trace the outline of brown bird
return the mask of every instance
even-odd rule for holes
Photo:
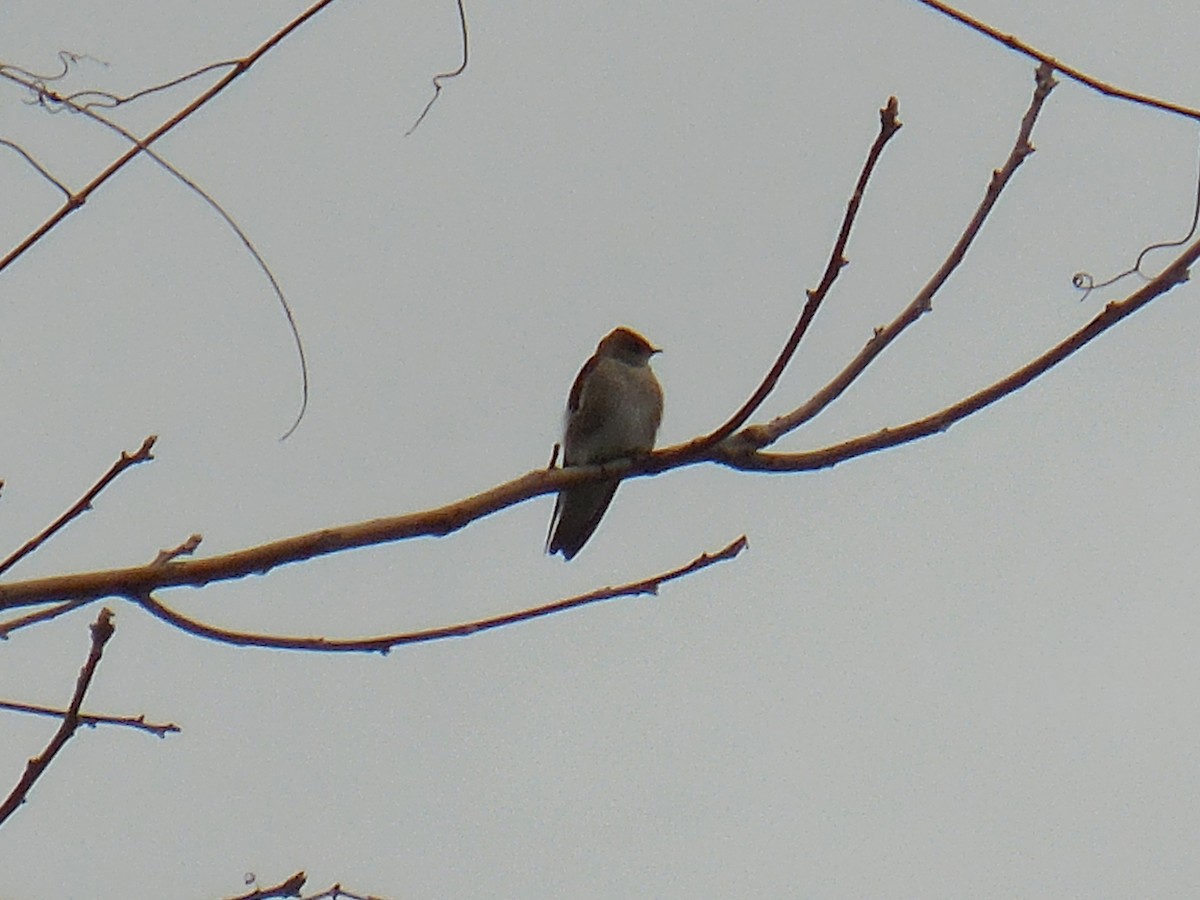
[[[663,391],[648,363],[652,356],[661,351],[632,329],[617,327],[602,340],[575,379],[568,399],[563,440],[563,463],[566,467],[596,464],[646,453],[653,448],[663,412]],[[579,485],[560,492],[555,506],[546,548],[550,555],[561,551],[566,560],[572,559],[595,531],[618,486],[618,478]]]

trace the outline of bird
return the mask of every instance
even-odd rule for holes
[[[592,465],[642,454],[652,450],[663,413],[663,391],[649,364],[651,357],[661,351],[639,333],[627,327],[618,327],[605,336],[577,375],[569,395],[562,445],[564,467]],[[579,484],[559,492],[551,522],[545,551],[552,555],[559,552],[569,562],[591,537],[608,507],[619,484],[619,478]]]

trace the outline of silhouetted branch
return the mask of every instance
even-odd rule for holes
[[[424,536],[444,536],[492,513],[539,496],[597,480],[644,476],[709,461],[747,471],[794,471],[819,468],[924,437],[1016,390],[1182,279],[1195,256],[1191,247],[1156,280],[1122,303],[1112,304],[1090,325],[1004,381],[927,419],[855,438],[832,447],[806,453],[763,453],[760,449],[822,410],[902,331],[929,309],[931,298],[961,262],[977,233],[1022,160],[1031,152],[1030,133],[1054,81],[1049,65],[1039,68],[1036,89],[1007,163],[994,174],[985,198],[941,268],[895,322],[879,332],[843,373],[804,406],[769,424],[744,429],[711,446],[703,438],[660,450],[636,460],[619,460],[601,465],[535,471],[475,495],[434,509],[314,531],[218,556],[51,577],[0,585],[0,610],[113,596],[128,597],[178,627],[189,628],[212,639],[235,642],[246,637],[184,618],[151,598],[153,591],[174,586],[196,586],[265,573],[272,568],[354,548]],[[376,651],[401,643],[458,635],[547,613],[528,611],[485,623],[451,626],[426,634],[387,635],[362,641],[333,643],[322,639],[271,638],[294,648]],[[824,278],[809,300],[823,296],[842,265],[844,243],[877,152],[898,125],[894,103],[882,110],[882,128],[848,210]]]
[[[94,727],[100,725],[108,725],[126,727],[151,733],[160,738],[165,738],[168,733],[177,733],[182,730],[174,723],[158,724],[146,722],[144,716],[111,716],[82,713],[78,714],[79,725]],[[39,705],[0,700],[0,710],[63,719],[70,711]]]
[[[887,430],[811,454],[767,454],[756,451],[815,412],[808,405],[767,426],[750,427],[709,448],[697,441],[665,449],[636,460],[620,460],[598,466],[538,470],[474,496],[433,510],[321,530],[218,556],[206,558],[0,584],[0,610],[75,599],[121,596],[137,600],[161,618],[177,617],[172,624],[200,629],[209,627],[186,620],[149,598],[159,588],[182,585],[196,586],[263,573],[275,567],[347,549],[421,536],[449,534],[480,518],[517,503],[575,485],[606,478],[643,476],[683,466],[713,461],[748,471],[778,471],[818,468],[930,434],[915,425],[902,432]],[[987,195],[944,264],[896,322],[879,333],[844,374],[816,398],[824,407],[892,340],[929,308],[930,299],[958,264],[1021,160],[1033,150],[1028,140],[1037,115],[1054,82],[1045,65],[1039,71],[1033,102],[1024,117],[1015,146],[1004,168],[994,173]],[[207,636],[226,641],[231,635],[213,629]],[[378,640],[370,646],[354,645],[354,651],[382,649]],[[835,251],[829,272],[836,272],[841,254]],[[381,642],[391,647],[401,636],[392,634]],[[962,407],[964,416],[982,406]],[[1091,340],[1093,335],[1082,338],[1079,347]],[[1010,393],[1024,384],[1012,382]],[[1115,318],[1099,330],[1115,324]]]
[[[274,34],[248,55],[235,61],[233,69],[182,109],[170,117],[109,165],[78,192],[74,193],[60,209],[33,232],[0,259],[0,272],[5,269],[78,207],[82,206],[89,196],[150,146],[190,117],[196,111],[211,101],[285,38],[335,0],[319,0]]]
[[[1200,242],[1198,240],[1149,283],[1122,301],[1111,302],[1089,323],[1034,360],[990,386],[932,415],[900,426],[888,428],[819,450],[797,453],[776,453],[749,451],[732,442],[725,448],[725,457],[719,460],[736,469],[774,472],[815,470],[835,465],[846,460],[893,447],[947,430],[954,423],[1015,392],[1046,372],[1117,324],[1172,288],[1189,280],[1189,269],[1200,257]]]
[[[87,598],[66,601],[48,608],[0,623],[0,640],[7,639],[11,633],[23,628],[51,620],[92,602],[95,598]]]
[[[807,302],[797,323],[774,364],[756,390],[740,409],[717,429],[693,443],[696,451],[715,446],[740,428],[761,405],[774,388],[793,357],[800,342],[841,270],[849,261],[844,254],[855,219],[871,175],[885,146],[900,128],[897,97],[892,96],[880,111],[880,130],[869,152],[850,200],[824,274],[817,288],[807,292]]]
[[[227,60],[208,64],[193,71],[164,82],[147,87],[127,95],[120,95],[105,91],[91,90],[78,91],[62,96],[63,101],[70,104],[76,111],[98,107],[111,109],[134,102],[146,96],[165,91],[219,69],[231,68],[237,65],[238,60]],[[95,100],[84,100],[88,97],[95,97]]]
[[[60,190],[67,198],[71,198],[71,191],[23,148],[10,140],[0,138],[0,144],[11,149],[17,153],[46,180]]]
[[[309,397],[307,356],[291,305],[274,273],[247,233],[218,201],[205,189],[151,148],[145,146],[144,153],[177,180],[199,197],[217,214],[236,235],[267,279],[287,322],[298,357],[302,388],[302,401],[296,417],[280,439],[285,440],[297,429],[306,411]],[[115,132],[135,146],[142,144],[142,140],[122,126],[95,111],[90,104],[80,104],[70,95],[58,94],[40,82],[19,80],[0,66],[0,75],[17,81],[41,97],[60,107],[82,115]],[[230,63],[220,63],[206,67],[162,85],[146,89],[130,97],[139,97],[190,79],[215,67],[226,67]],[[32,157],[17,145],[5,141],[47,177],[53,180]],[[70,198],[70,191],[63,186],[59,185]]]
[[[839,397],[896,338],[932,308],[932,299],[962,262],[1003,191],[1022,163],[1034,150],[1030,140],[1032,131],[1046,99],[1056,84],[1049,66],[1044,64],[1037,70],[1032,100],[1023,118],[1012,150],[1003,166],[993,172],[983,199],[944,262],[908,306],[888,326],[878,329],[859,354],[828,384],[802,406],[764,425],[752,426],[738,435],[738,442],[758,449],[769,445],[813,418]]]
[[[86,201],[89,196],[141,153],[146,153],[203,198],[233,229],[267,276],[284,310],[299,354],[302,374],[302,403],[296,419],[280,439],[286,439],[299,424],[307,407],[308,397],[307,361],[292,312],[274,275],[242,229],[211,196],[161,157],[150,151],[151,145],[188,118],[248,70],[266,53],[334,0],[319,0],[246,56],[234,61],[217,63],[145,91],[161,90],[201,74],[207,70],[229,66],[231,70],[213,85],[143,138],[139,138],[95,112],[86,104],[76,103],[67,96],[50,90],[44,82],[51,79],[39,78],[26,70],[10,65],[0,66],[0,75],[33,90],[41,101],[49,100],[87,115],[121,134],[134,145],[76,193],[67,192],[68,196],[62,207],[33,232],[0,259],[0,273]],[[19,148],[15,148],[31,161],[29,155]]]
[[[81,498],[40,533],[28,541],[0,563],[0,575],[12,568],[19,560],[32,553],[75,518],[90,508],[93,501],[103,490],[126,470],[138,464],[153,459],[151,450],[158,437],[151,435],[146,438],[140,448],[132,453],[122,452],[119,458],[110,468]]]
[[[603,588],[571,598],[508,614],[445,627],[358,639],[305,638],[247,633],[216,627],[182,615],[161,604],[148,594],[134,599],[146,610],[164,622],[195,636],[231,645],[320,652],[357,652],[386,653],[398,646],[462,637],[539,618],[602,601],[645,594],[656,595],[661,585],[684,577],[720,562],[733,559],[749,545],[744,535],[713,554],[702,554],[690,563],[662,574],[620,586]]]
[[[73,697],[58,729],[42,753],[28,760],[25,771],[13,790],[0,805],[0,826],[8,819],[24,801],[29,791],[80,725],[79,710],[102,655],[104,647],[113,634],[112,612],[104,607],[91,628],[92,643],[88,657],[79,675]]]
[[[1050,66],[1056,71],[1102,94],[1200,121],[1200,110],[1161,100],[1150,96],[1128,91],[1093,77],[1022,41],[1011,35],[1005,34],[985,23],[966,14],[939,0],[915,0],[923,5],[938,12],[1015,51]]]

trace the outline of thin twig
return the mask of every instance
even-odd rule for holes
[[[80,725],[79,711],[106,644],[113,635],[112,612],[104,607],[90,629],[92,638],[90,652],[77,680],[76,687],[67,711],[58,729],[41,754],[28,760],[25,771],[12,791],[0,805],[0,826],[8,819],[25,800],[29,791]]]
[[[136,465],[154,459],[151,452],[157,438],[154,434],[146,438],[140,448],[131,454],[123,451],[118,459],[102,477],[74,504],[42,531],[16,550],[0,563],[0,575],[12,568],[17,562],[37,549],[75,518],[90,508],[93,501],[103,490],[126,470]]]
[[[897,97],[892,96],[880,111],[880,130],[866,158],[848,205],[825,271],[817,289],[807,291],[807,301],[799,319],[775,362],[759,386],[741,408],[713,432],[692,442],[689,446],[695,451],[714,446],[733,434],[761,405],[776,385],[790,362],[800,342],[841,270],[849,262],[844,255],[851,231],[872,173],[886,145],[900,128]]]
[[[466,16],[462,0],[457,0],[458,11],[461,31],[462,61],[456,69],[435,75],[432,80],[434,88],[434,93],[414,123],[406,133],[405,137],[411,136],[427,115],[438,98],[443,88],[442,81],[457,77],[464,72],[468,64],[469,40]]]
[[[1147,279],[1151,277],[1142,272],[1141,266],[1146,256],[1155,251],[1184,246],[1195,235],[1200,224],[1200,173],[1197,173],[1196,194],[1193,204],[1193,214],[1188,232],[1181,238],[1176,240],[1155,242],[1143,247],[1136,258],[1132,267],[1109,277],[1097,283],[1089,272],[1076,272],[1072,277],[1072,284],[1083,293],[1079,302],[1086,300],[1094,290],[1110,286],[1130,275],[1135,274]]]
[[[39,227],[0,259],[0,271],[4,270],[67,216],[84,203],[88,197],[147,148],[171,131],[222,92],[235,80],[250,69],[254,64],[289,35],[335,0],[319,0],[274,34],[247,56],[236,61],[234,68],[216,83],[152,131],[97,175]]]
[[[717,460],[740,470],[781,472],[788,471],[809,471],[829,467],[846,460],[893,447],[945,431],[953,424],[1019,390],[1158,297],[1189,280],[1189,268],[1200,259],[1200,241],[1198,240],[1150,282],[1123,300],[1111,302],[1090,322],[1044,353],[1011,374],[978,392],[934,414],[900,426],[891,427],[819,450],[797,453],[743,452],[731,444],[721,448],[725,456]]]
[[[6,146],[17,153],[46,180],[55,186],[69,199],[72,195],[70,189],[57,179],[24,149],[17,144],[9,140],[0,138],[0,145]]]
[[[272,269],[243,228],[232,216],[209,192],[154,150],[147,146],[142,148],[147,156],[205,202],[225,223],[241,242],[266,278],[286,319],[298,357],[301,375],[302,399],[299,411],[287,430],[281,435],[280,440],[286,440],[296,430],[303,418],[309,401],[309,382],[307,356],[292,307]],[[113,131],[135,146],[141,145],[144,141],[127,129],[91,108],[93,104],[82,104],[73,99],[75,95],[64,95],[53,91],[40,82],[26,81],[3,72],[0,66],[0,75],[16,81],[45,99],[84,116]],[[208,66],[161,86],[149,88],[130,97],[134,99],[156,90],[183,82],[213,68],[229,66],[233,63],[224,62]],[[34,165],[41,169],[22,149],[12,145]]]
[[[445,536],[477,520],[518,503],[578,485],[610,478],[644,477],[671,469],[713,461],[745,471],[776,471],[820,468],[900,442],[889,431],[810,454],[769,454],[758,452],[747,442],[728,438],[722,444],[696,452],[696,441],[659,450],[642,458],[567,469],[538,469],[470,497],[428,510],[324,529],[213,557],[50,577],[0,585],[0,611],[71,599],[83,601],[109,596],[140,598],[160,588],[185,585],[194,587],[264,573],[274,568],[354,548],[424,536]],[[1190,247],[1150,287],[1158,286],[1156,292],[1139,291],[1126,302],[1146,303],[1171,286],[1162,280],[1176,266],[1176,279],[1196,257]],[[1131,307],[1118,304],[1110,307],[1094,331],[1082,336],[1074,351],[1133,311]]]
[[[1021,54],[1049,65],[1058,72],[1102,94],[1200,121],[1200,110],[1122,89],[1088,75],[1048,54],[1039,50],[1009,34],[1005,34],[985,23],[966,14],[939,0],[915,0],[919,3],[961,23],[983,35]]]
[[[313,638],[256,634],[220,628],[186,617],[163,605],[147,594],[135,599],[146,610],[161,620],[192,635],[227,644],[289,650],[320,652],[360,652],[385,653],[398,646],[428,642],[458,637],[467,637],[489,630],[504,627],[610,599],[648,594],[656,595],[661,585],[679,579],[720,562],[733,559],[748,546],[746,537],[742,536],[713,554],[704,553],[688,564],[662,574],[620,586],[603,588],[581,595],[532,608],[485,619],[432,629],[357,639]]]
[[[968,224],[942,264],[908,306],[886,327],[878,329],[864,347],[844,369],[802,406],[765,424],[749,427],[737,435],[737,443],[757,449],[767,446],[809,421],[825,409],[845,391],[885,349],[932,307],[932,299],[962,262],[1004,190],[1022,163],[1034,150],[1030,140],[1035,123],[1046,100],[1056,83],[1050,67],[1043,63],[1037,70],[1031,103],[1023,117],[1012,149],[1003,166],[993,172],[984,196]]]
[[[146,722],[144,716],[113,716],[99,715],[80,712],[78,716],[80,725],[91,727],[106,725],[126,727],[147,732],[164,739],[168,733],[177,733],[182,730],[174,723],[158,724]],[[0,710],[63,719],[70,711],[39,705],[0,700]]]
[[[274,34],[248,55],[233,62],[231,70],[191,102],[141,139],[130,138],[135,144],[96,176],[78,192],[70,195],[62,207],[17,245],[0,259],[0,273],[85,202],[91,194],[152,145],[223,91],[267,53],[334,0],[319,0]],[[284,439],[295,430],[307,406],[308,392],[306,363],[303,357],[303,348],[300,344],[304,394],[300,411],[290,429],[283,435]],[[298,339],[298,333],[289,308],[285,304],[285,310],[294,335]],[[261,259],[245,237],[234,225],[240,236],[262,266]],[[217,204],[201,192],[219,212],[224,214]],[[267,271],[272,284],[279,290],[272,274]],[[55,100],[64,101],[62,96],[54,94]],[[234,223],[225,215],[227,222]]]
[[[64,99],[84,108],[90,109],[94,107],[112,108],[131,103],[144,97],[171,89],[215,70],[235,67],[238,60],[227,60],[208,64],[193,71],[164,82],[141,89],[129,95],[119,95],[104,91],[86,90],[65,95]],[[93,96],[99,99],[84,101],[80,98]]]
[[[48,74],[35,72],[35,71],[11,64],[0,65],[0,74],[7,72],[15,72],[29,79],[41,82],[49,82],[61,80],[69,73],[72,64],[85,60],[95,61],[106,68],[108,64],[89,55],[76,53],[64,50],[60,50],[57,54],[61,67],[60,71]]]
[[[0,623],[0,640],[6,640],[11,633],[26,627],[55,619],[80,607],[92,603],[94,598],[68,600],[43,610],[28,614]]]

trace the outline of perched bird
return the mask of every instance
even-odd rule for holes
[[[563,463],[566,467],[596,464],[645,453],[653,448],[663,412],[663,392],[649,364],[651,356],[659,352],[641,334],[620,326],[602,339],[593,355],[582,367],[570,391],[563,438]],[[551,554],[561,551],[566,560],[572,559],[595,531],[620,482],[614,479],[579,485],[560,492],[552,517],[546,550]]]

